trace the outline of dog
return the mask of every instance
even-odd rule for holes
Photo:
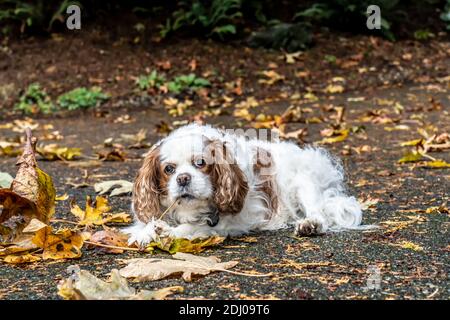
[[[342,165],[323,148],[313,147],[300,148],[293,142],[267,141],[215,128],[209,125],[190,124],[179,128],[153,146],[146,156],[134,182],[132,197],[132,209],[135,221],[133,225],[124,230],[129,236],[129,242],[143,246],[164,236],[190,239],[214,236],[238,236],[261,230],[275,230],[294,226],[295,234],[302,236],[310,236],[322,234],[328,231],[341,231],[361,228],[362,210],[357,200],[346,193]]]

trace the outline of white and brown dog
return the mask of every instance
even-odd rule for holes
[[[134,183],[132,208],[135,218],[135,224],[124,231],[130,235],[129,242],[143,245],[162,236],[167,236],[190,239],[215,235],[226,236],[236,236],[259,230],[274,230],[294,225],[298,235],[314,235],[326,232],[360,228],[362,214],[360,205],[354,197],[346,195],[343,181],[344,175],[341,166],[324,149],[309,147],[302,149],[290,142],[268,142],[216,129],[210,126],[192,124],[178,129],[156,144],[147,155]],[[159,219],[163,210],[169,208],[163,219]]]

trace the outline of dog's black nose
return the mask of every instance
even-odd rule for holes
[[[183,173],[179,175],[178,175],[176,179],[178,184],[178,185],[183,187],[188,185],[190,183],[191,179],[191,175],[187,173]]]

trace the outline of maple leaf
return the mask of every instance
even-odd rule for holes
[[[152,291],[142,290],[138,292],[133,288],[129,287],[127,280],[120,275],[116,268],[111,271],[111,277],[109,282],[106,282],[98,278],[84,270],[79,270],[79,266],[76,266],[76,272],[69,278],[61,281],[58,285],[58,294],[63,298],[67,300],[161,300],[174,293],[183,292],[183,287],[175,286]]]
[[[110,214],[111,209],[108,204],[108,200],[105,198],[100,196],[96,196],[95,207],[93,205],[90,196],[87,196],[86,205],[85,210],[81,209],[78,205],[74,204],[71,205],[71,213],[73,214],[80,220],[79,225],[102,225],[109,222],[120,223],[127,223],[131,221],[130,217],[127,213],[122,213]]]
[[[221,262],[216,256],[206,257],[201,257],[186,253],[181,253],[179,252],[172,256],[175,259],[133,259],[126,261],[129,265],[119,270],[120,275],[126,278],[132,278],[138,281],[152,281],[162,279],[172,275],[181,275],[184,280],[188,282],[192,280],[192,275],[206,275],[215,271],[224,271],[237,265],[238,261]]]
[[[42,257],[44,260],[51,259],[55,260],[64,259],[77,258],[81,257],[81,247],[83,246],[84,240],[83,236],[79,233],[68,229],[57,230],[54,234],[51,227],[45,225],[37,231],[31,241],[36,245],[36,246],[43,249]]]
[[[33,137],[30,129],[26,129],[26,141],[23,153],[16,163],[18,170],[15,178],[12,182],[10,188],[4,189],[0,189],[0,204],[4,205],[0,217],[0,226],[3,231],[8,230],[5,235],[10,239],[12,239],[21,232],[24,227],[34,218],[36,218],[46,223],[53,214],[55,210],[55,198],[56,194],[51,177],[38,167],[35,156],[35,148],[37,139]]]

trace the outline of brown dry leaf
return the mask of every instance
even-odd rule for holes
[[[99,160],[104,161],[125,161],[126,157],[126,154],[122,149],[118,148],[111,149],[113,150],[104,149],[96,152],[97,155]]]
[[[95,203],[95,207],[94,207],[90,196],[87,196],[86,203],[86,209],[84,210],[75,204],[71,204],[71,213],[73,214],[80,220],[79,225],[87,226],[90,225],[102,225],[109,222],[120,223],[127,223],[131,221],[130,216],[125,213],[121,213],[111,214],[110,211],[111,209],[108,204],[108,200],[106,198],[99,196],[96,197]]]
[[[115,229],[104,229],[106,230],[97,231],[91,236],[90,241],[93,242],[103,244],[110,246],[121,247],[128,247],[128,236]],[[117,248],[108,248],[104,247],[94,246],[95,250],[105,253],[109,253],[118,254],[123,253],[124,250]],[[90,247],[90,245],[87,246]]]
[[[178,238],[174,239],[170,238],[163,238],[158,242],[152,242],[146,247],[145,252],[153,252],[156,248],[173,254],[178,252],[191,253],[199,253],[203,251],[209,247],[217,245],[223,242],[226,238],[222,237],[215,236],[204,239],[196,239],[190,240],[182,238]]]
[[[133,183],[125,180],[108,180],[110,181],[105,181],[98,183],[97,182],[94,186],[94,191],[100,195],[102,195],[106,193],[111,190],[110,197],[131,193],[132,191]]]
[[[121,134],[121,138],[131,143],[133,143],[127,147],[133,149],[147,148],[151,146],[150,144],[146,143],[145,143],[147,131],[146,129],[141,129],[135,134]]]
[[[15,264],[31,263],[42,260],[41,259],[41,257],[32,254],[26,253],[27,254],[19,255],[9,255],[3,258],[4,263]]]
[[[23,153],[16,164],[19,168],[10,188],[0,189],[0,204],[4,205],[0,217],[0,231],[8,230],[6,237],[12,240],[34,217],[46,223],[53,214],[55,210],[55,198],[56,194],[51,177],[40,169],[37,165],[35,154],[35,147],[37,139],[33,137],[29,128],[26,132],[26,142]],[[5,236],[4,232],[0,233]]]
[[[82,155],[80,148],[75,148],[61,147],[56,144],[50,144],[42,147],[37,147],[36,149],[37,153],[47,160],[51,161],[58,160],[69,161],[74,160],[74,158]]]
[[[264,79],[259,79],[258,82],[261,83],[268,85],[272,85],[276,83],[277,82],[282,81],[286,78],[284,76],[279,74],[273,70],[265,70],[267,71],[262,71],[261,74],[262,75],[266,78]]]
[[[156,133],[157,133],[164,136],[169,134],[173,129],[173,128],[171,125],[164,121],[160,121],[160,123],[156,125],[155,124],[155,129]]]
[[[223,271],[232,268],[238,264],[238,261],[221,262],[216,256],[204,257],[196,256],[191,254],[179,252],[172,256],[175,259],[133,259],[126,261],[128,265],[120,270],[119,271],[120,275],[126,278],[132,278],[138,281],[152,281],[162,279],[174,275],[181,275],[184,280],[188,282],[192,280],[192,275],[206,275],[215,271]]]
[[[43,253],[42,257],[44,260],[51,259],[55,260],[75,258],[81,257],[81,251],[84,241],[82,234],[68,229],[61,229],[54,233],[50,226],[45,226],[36,232],[32,240],[35,245],[43,249]]]
[[[58,285],[58,294],[63,298],[67,300],[161,300],[174,293],[183,292],[183,287],[177,286],[165,288],[154,291],[142,290],[138,292],[133,288],[129,287],[127,280],[120,275],[117,269],[113,269],[111,272],[110,282],[106,282],[98,278],[84,270],[79,270],[79,266],[76,266],[76,271],[67,279],[61,281]]]

